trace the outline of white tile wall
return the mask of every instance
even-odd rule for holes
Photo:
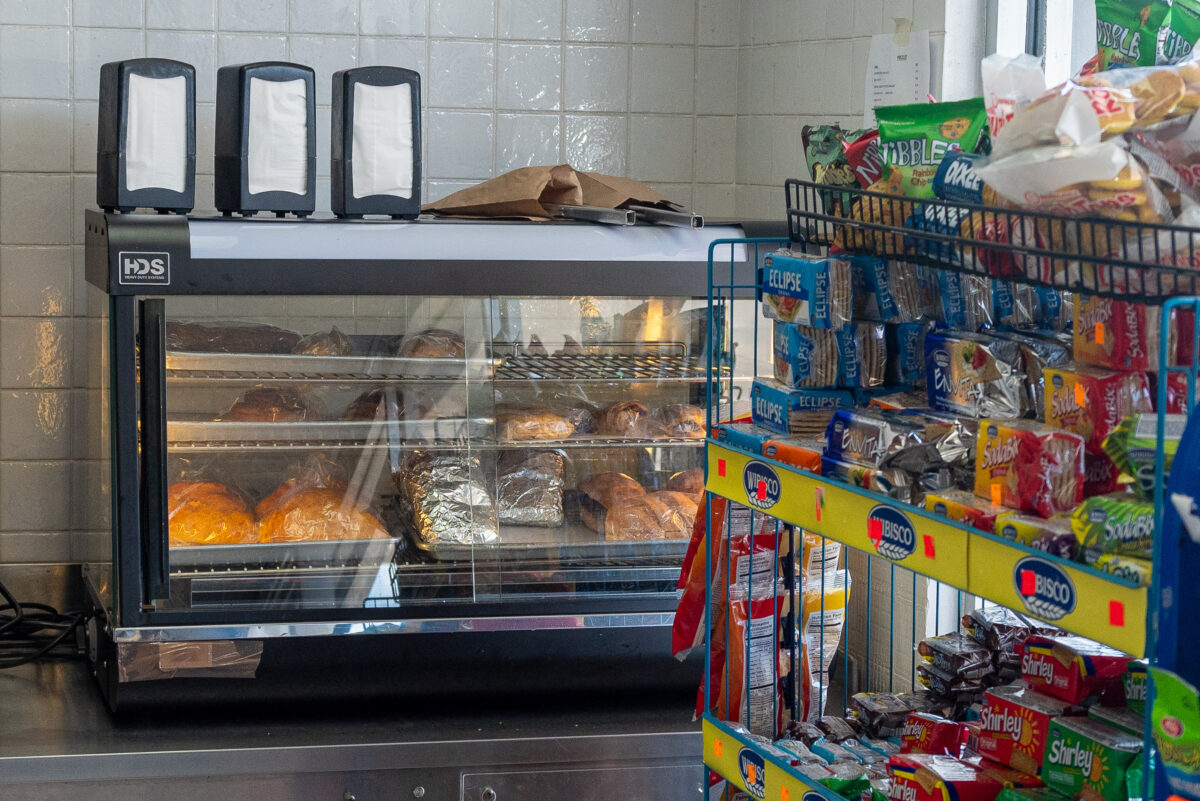
[[[185,0],[0,0],[0,561],[79,558],[105,549],[104,521],[69,512],[62,499],[94,493],[104,478],[96,463],[74,462],[86,444],[84,388],[97,384],[85,344],[99,335],[104,295],[84,282],[82,210],[93,205],[98,69],[104,61],[148,55],[177,57],[198,66],[197,210],[212,210],[212,127],[215,69],[222,64],[289,59],[311,64],[318,72],[318,205],[328,204],[328,101],[331,72],[358,64],[394,64],[416,68],[423,76],[425,197],[432,200],[514,167],[569,161],[579,168],[639,177],[710,217],[780,217],[780,181],[804,170],[799,148],[800,123],[861,114],[861,60],[868,34],[888,28],[890,16],[917,14],[917,26],[943,30],[944,0]]]

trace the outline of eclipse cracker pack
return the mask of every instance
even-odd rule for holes
[[[984,705],[981,712],[978,750],[981,755],[1029,774],[1037,775],[1041,766],[1051,720],[1066,713],[1067,705],[1059,700],[1040,694],[1027,686],[1017,683],[990,689],[984,693]]]
[[[1021,665],[1023,679],[1033,689],[1055,697],[1069,704],[1078,704],[1088,697],[1113,688],[1121,682],[1131,658],[1107,646],[1079,636],[1048,636],[1036,635],[1028,638],[1023,645]]]

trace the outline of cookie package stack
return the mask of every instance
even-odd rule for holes
[[[947,798],[974,801],[1122,801],[1142,795],[1142,738],[1147,665],[1098,643],[1038,624],[1002,607],[992,606],[965,614],[959,631],[926,639],[919,644],[916,682],[922,689],[906,693],[859,693],[851,697],[844,717],[822,716],[810,722],[789,722],[776,740],[742,729],[761,749],[811,780],[851,801],[942,801]]]

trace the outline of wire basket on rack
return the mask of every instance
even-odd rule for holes
[[[1200,229],[1107,219],[1081,218],[932,199],[915,199],[852,188],[830,187],[794,179],[786,181],[788,233],[793,243],[844,249],[955,271],[1069,291],[1157,303],[1174,296],[1200,294]]]

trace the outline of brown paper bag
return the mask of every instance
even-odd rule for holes
[[[578,178],[582,191],[583,205],[607,208],[622,208],[632,205],[658,206],[669,209],[678,210],[681,206],[669,200],[643,183],[633,179],[588,172],[577,172]]]
[[[547,219],[552,216],[541,204],[546,203],[569,205],[582,205],[583,197],[578,174],[568,165],[558,165],[553,167],[535,166],[517,169],[469,188],[458,191],[438,201],[423,206],[423,211],[460,217]]]

